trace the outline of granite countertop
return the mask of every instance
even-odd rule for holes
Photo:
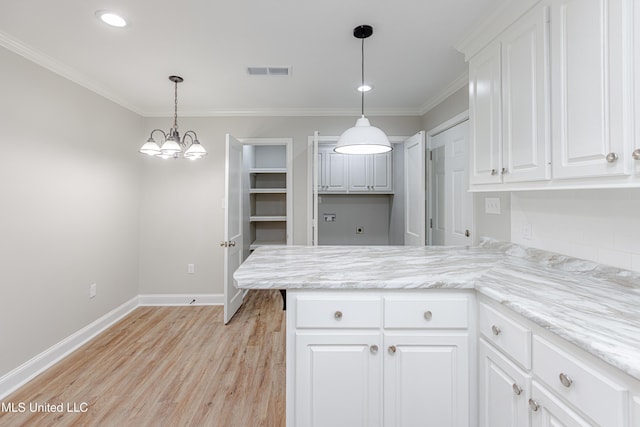
[[[640,273],[635,273],[561,255],[508,243],[485,240],[477,247],[340,246],[307,246],[265,247],[257,249],[234,274],[238,288],[250,289],[402,289],[457,288],[474,289],[637,379],[640,380]]]

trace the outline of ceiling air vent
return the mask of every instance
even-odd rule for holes
[[[291,67],[259,66],[251,66],[247,68],[247,73],[252,76],[289,76],[291,73]]]

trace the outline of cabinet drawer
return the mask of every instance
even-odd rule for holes
[[[497,347],[502,350],[522,366],[527,369],[531,369],[531,331],[485,304],[479,304],[478,316],[479,322],[478,326],[480,333]]]
[[[409,299],[393,298],[389,297],[384,299],[384,324],[385,328],[418,328],[422,329],[447,328],[455,328],[466,329],[468,326],[468,302],[466,298],[413,298]]]
[[[298,297],[297,302],[296,323],[296,327],[301,328],[379,328],[381,325],[381,300],[379,297],[361,298],[346,298]]]
[[[535,335],[533,342],[533,373],[561,397],[578,408],[601,426],[620,426],[625,425],[626,416],[625,416],[628,394],[625,388],[609,379],[595,368],[586,364],[567,352]]]

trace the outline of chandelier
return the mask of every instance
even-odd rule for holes
[[[185,80],[179,76],[169,76],[169,80],[174,83],[174,123],[167,133],[160,129],[156,129],[152,130],[149,138],[139,150],[140,153],[159,157],[164,159],[184,157],[188,159],[195,160],[200,158],[207,154],[207,152],[198,140],[195,132],[191,130],[186,131],[181,139],[178,131],[177,116],[177,110],[178,106],[177,99],[177,85]],[[162,133],[162,145],[158,145],[153,136],[157,132]]]

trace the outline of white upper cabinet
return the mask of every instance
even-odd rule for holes
[[[541,180],[549,180],[549,141],[547,100],[548,86],[548,57],[547,26],[548,8],[541,4],[526,14],[506,30],[497,41],[488,46],[469,61],[470,86],[471,150],[471,184],[492,184]]]
[[[627,12],[631,6],[631,0],[554,0],[551,4],[551,43],[553,138],[553,178],[575,178],[625,174],[629,172],[631,148],[629,134],[625,130],[630,124],[624,122],[629,116],[629,58],[630,52],[628,48],[631,30]]]
[[[393,192],[392,179],[392,152],[386,152],[388,153],[363,155],[345,155],[348,159],[349,192]]]
[[[318,150],[319,182],[318,191],[323,192],[346,192],[348,187],[347,182],[347,160],[344,154],[337,153],[333,151],[333,145],[319,145]]]
[[[500,183],[501,179],[499,172],[501,165],[501,77],[500,44],[495,44],[486,48],[469,62],[470,120],[470,159],[471,164],[470,179],[471,184]]]
[[[502,108],[503,168],[501,172],[503,176],[503,182],[518,182],[550,179],[549,114],[547,109],[549,88],[548,67],[548,7],[541,5],[529,12],[508,29],[501,39],[502,63]]]

